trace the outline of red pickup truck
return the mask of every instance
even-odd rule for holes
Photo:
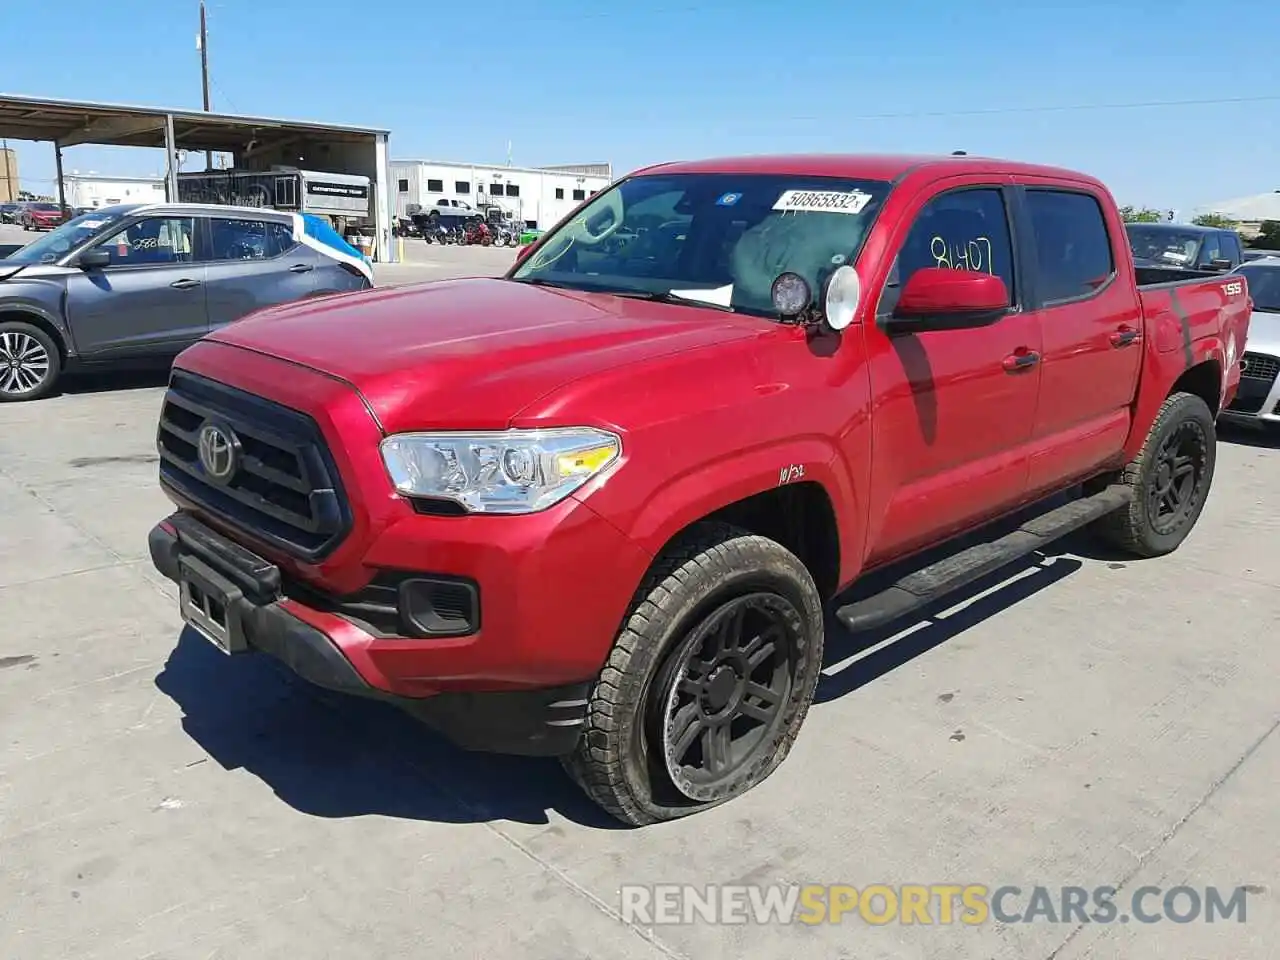
[[[970,157],[793,156],[672,163],[641,170],[591,198],[519,256],[507,275],[382,289],[267,310],[215,333],[177,358],[159,422],[160,483],[179,508],[149,535],[154,565],[179,585],[183,619],[229,654],[262,650],[319,686],[395,702],[467,749],[559,756],[586,793],[624,823],[646,824],[688,814],[746,792],[782,763],[813,699],[823,657],[824,605],[869,570],[929,552],[947,554],[835,613],[853,631],[894,620],[1086,524],[1139,557],[1174,551],[1197,521],[1214,476],[1216,415],[1235,395],[1251,306],[1242,276],[1164,281],[1136,270],[1114,199],[1098,180],[1066,170]]]

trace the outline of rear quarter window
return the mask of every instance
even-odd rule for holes
[[[1025,197],[1033,231],[1039,298],[1046,305],[1087,297],[1099,291],[1116,274],[1112,246],[1101,205],[1095,197],[1087,193],[1061,190],[1029,189]]]

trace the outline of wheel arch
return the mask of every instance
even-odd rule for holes
[[[700,522],[722,521],[779,542],[805,563],[824,598],[834,595],[842,579],[842,567],[859,548],[850,542],[855,524],[857,495],[845,477],[833,468],[838,459],[826,441],[807,439],[795,444],[751,451],[735,458],[721,459],[665,484],[637,513],[629,525],[631,537],[651,556],[658,557]]]
[[[25,323],[41,330],[50,337],[58,351],[59,357],[59,369],[65,369],[69,354],[65,336],[52,319],[43,312],[27,306],[0,305],[0,323],[9,322]]]
[[[1215,417],[1220,411],[1224,383],[1222,365],[1216,355],[1209,355],[1187,369],[1174,381],[1168,392],[1169,396],[1182,392],[1193,394],[1203,399]]]

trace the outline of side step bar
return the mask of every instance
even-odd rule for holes
[[[850,631],[863,631],[889,623],[1005,566],[1110,513],[1127,506],[1133,498],[1133,489],[1124,485],[1112,485],[1095,494],[1070,502],[1031,519],[1012,532],[990,542],[980,543],[909,574],[881,592],[837,609],[834,616]]]

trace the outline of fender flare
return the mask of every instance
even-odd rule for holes
[[[799,483],[813,483],[822,488],[830,502],[835,519],[841,571],[848,569],[853,558],[862,559],[861,543],[854,542],[863,526],[858,517],[859,496],[847,474],[836,467],[843,462],[829,440],[819,437],[804,437],[744,450],[731,456],[717,458],[665,483],[637,509],[625,533],[650,556],[657,556],[683,529],[716,512],[749,497]]]

